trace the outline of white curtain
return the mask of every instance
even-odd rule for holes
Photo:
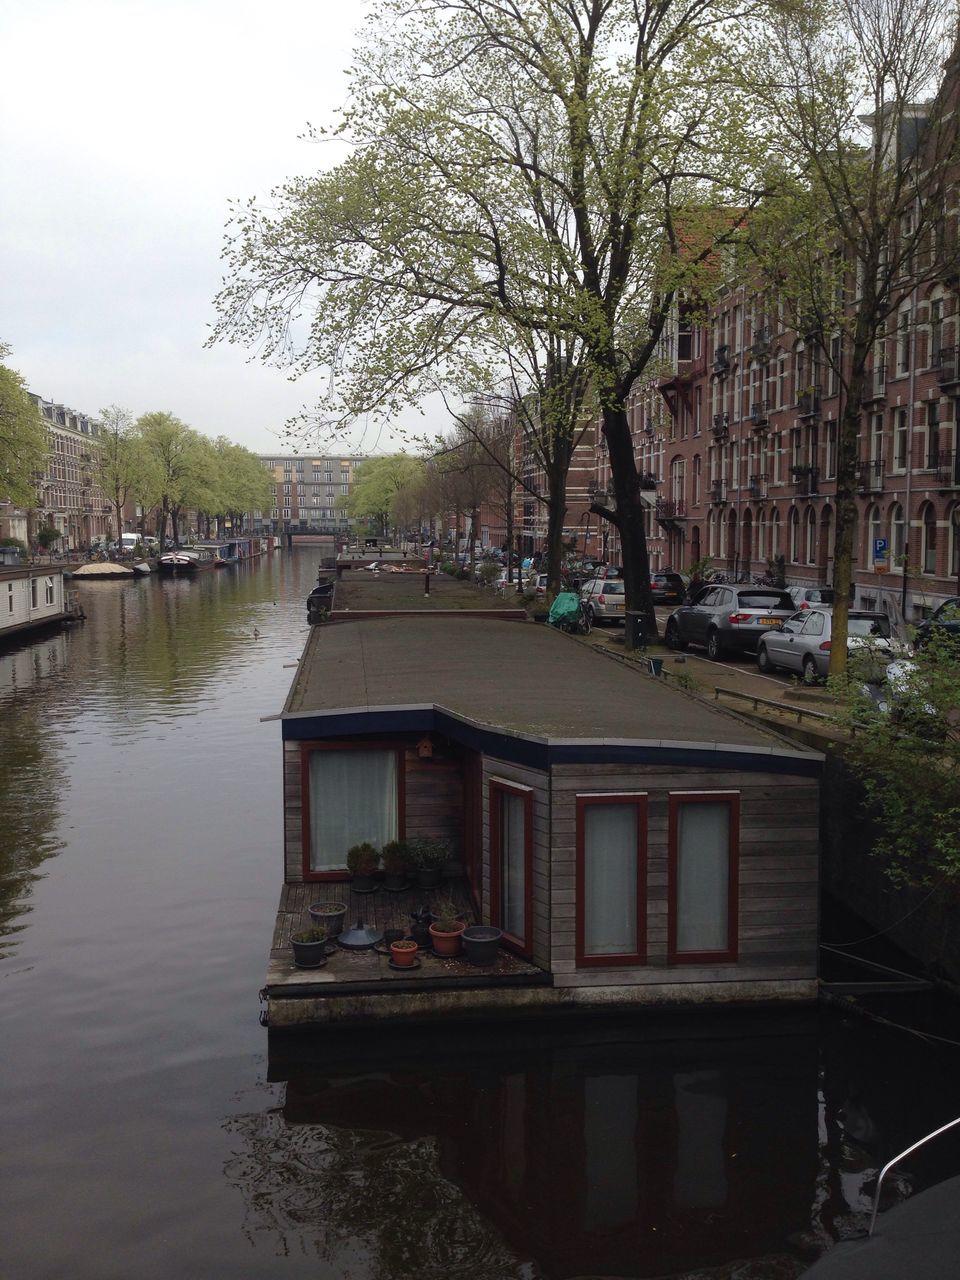
[[[678,952],[697,951],[724,951],[728,949],[729,806],[725,802],[711,803],[681,803],[679,807],[677,873],[677,948]]]
[[[638,806],[634,804],[588,804],[584,810],[584,950],[586,955],[634,955],[637,951]]]
[[[352,750],[348,751],[315,751],[311,753],[309,767],[310,789],[310,865],[313,872],[345,868],[347,850],[353,845],[367,841],[379,849],[387,842],[398,838],[397,811],[397,761],[395,752],[379,750]]]
[[[516,938],[525,941],[525,798],[517,794],[501,791],[499,795],[500,801],[501,875],[502,918],[500,927]]]

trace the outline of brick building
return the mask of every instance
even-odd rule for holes
[[[95,420],[88,415],[29,392],[30,398],[46,425],[49,443],[49,457],[43,473],[37,475],[37,508],[30,521],[30,536],[34,538],[38,525],[51,525],[61,532],[60,550],[66,550],[86,546],[97,539],[112,536],[113,525],[112,510],[97,481],[94,460],[95,441],[99,428]]]

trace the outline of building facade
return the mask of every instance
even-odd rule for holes
[[[289,454],[261,455],[261,463],[274,480],[274,503],[271,510],[253,516],[253,530],[274,533],[293,531],[312,532],[346,536],[352,528],[352,522],[341,504],[351,493],[355,469],[364,460],[360,455],[314,457]]]
[[[103,538],[113,536],[112,509],[97,482],[94,455],[98,424],[89,415],[29,393],[48,431],[49,453],[45,470],[37,475],[37,506],[30,530],[31,538],[41,525],[53,526],[61,533],[60,550],[75,550]]]

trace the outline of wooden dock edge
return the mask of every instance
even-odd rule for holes
[[[814,979],[743,981],[600,987],[564,987],[542,982],[523,986],[494,985],[455,990],[397,991],[364,994],[296,995],[288,988],[267,986],[261,993],[268,1007],[263,1021],[271,1030],[301,1027],[367,1025],[371,1023],[422,1024],[452,1020],[494,1021],[517,1017],[572,1013],[581,1015],[592,1011],[623,1012],[631,1008],[660,1009],[700,1005],[737,1004],[742,1005],[815,1003],[818,998],[818,980]]]

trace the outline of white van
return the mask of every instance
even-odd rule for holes
[[[125,551],[132,551],[141,541],[139,533],[123,533],[121,536],[120,550]]]

